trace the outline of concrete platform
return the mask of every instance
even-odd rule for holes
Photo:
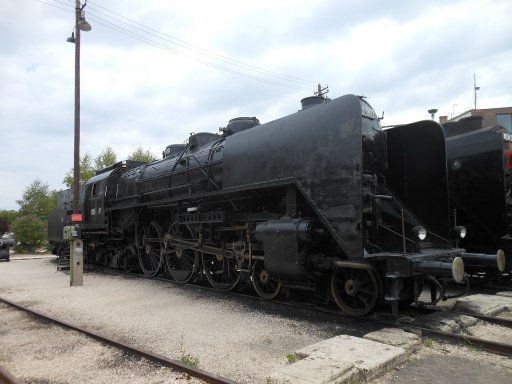
[[[414,325],[445,332],[457,333],[474,325],[478,322],[477,318],[465,315],[462,315],[451,312],[443,312],[436,312],[416,318],[414,322]]]
[[[512,291],[499,291],[501,292],[497,292],[496,295],[499,296],[507,297],[512,298]]]
[[[508,297],[497,295],[476,294],[474,295],[470,295],[456,300],[454,307],[455,310],[463,312],[471,313],[488,316],[493,316],[506,311],[512,311],[512,297]]]
[[[363,336],[363,338],[374,341],[393,346],[398,347],[405,349],[408,353],[413,353],[420,349],[422,344],[421,338],[417,335],[413,333],[407,332],[401,329],[393,328],[384,328],[378,331],[371,332]]]
[[[345,335],[341,335],[336,337],[322,341],[299,350],[295,354],[300,360],[290,365],[278,369],[271,373],[267,380],[267,384],[303,384],[352,383],[369,380],[388,371],[397,365],[407,360],[411,352],[401,347],[389,345],[371,340]]]

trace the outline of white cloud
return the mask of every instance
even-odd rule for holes
[[[429,118],[425,110],[435,106],[443,114],[462,111],[472,105],[472,77],[477,72],[480,106],[487,107],[511,105],[512,67],[511,26],[509,21],[512,5],[505,1],[410,2],[396,1],[260,1],[256,2],[220,1],[189,2],[164,0],[143,2],[128,0],[121,2],[95,0],[84,8],[94,30],[82,35],[82,138],[82,151],[96,155],[107,145],[113,146],[122,158],[140,144],[158,155],[168,143],[184,142],[190,132],[215,131],[234,116],[256,116],[265,122],[296,111],[301,98],[311,94],[317,81],[330,85],[332,98],[347,93],[364,94],[379,113],[385,109],[385,124]],[[13,208],[24,187],[38,176],[53,188],[60,188],[63,175],[72,165],[74,48],[65,41],[72,29],[74,14],[32,0],[3,2],[0,18],[0,133],[4,144],[0,153],[0,208]],[[159,31],[254,66],[307,80],[310,84],[303,90],[268,84],[198,63],[197,58],[228,68],[227,62],[188,51],[188,55],[177,55],[114,31],[104,26],[107,12],[100,5],[155,29],[149,30],[138,24],[131,32],[139,34]],[[155,36],[144,35],[158,45],[162,44],[182,52],[187,50]],[[60,7],[72,8],[73,0],[44,0]],[[241,67],[229,66],[232,71],[247,71]],[[282,82],[287,80],[265,77],[269,81]],[[252,72],[253,76],[266,77],[262,73]]]

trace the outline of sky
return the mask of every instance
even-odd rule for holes
[[[328,97],[334,98],[349,93],[365,95],[379,116],[384,112],[383,126],[430,118],[427,109],[439,108],[438,115],[458,114],[473,107],[473,74],[477,77],[479,108],[512,106],[512,1],[453,1],[285,0],[233,1],[97,0],[88,2],[83,11],[93,30],[81,33],[81,152],[96,156],[107,146],[113,147],[121,160],[140,145],[159,156],[166,145],[185,141],[191,132],[216,132],[235,116],[257,116],[262,123],[296,112],[300,107],[300,99],[313,94],[318,83],[329,87]],[[31,182],[38,178],[54,189],[63,189],[62,179],[73,163],[74,45],[66,42],[74,27],[74,0],[0,0],[0,209],[18,209],[16,201]]]

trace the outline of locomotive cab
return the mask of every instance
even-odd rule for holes
[[[84,228],[91,230],[93,229],[98,230],[105,230],[108,223],[105,214],[105,198],[108,188],[108,179],[114,170],[110,170],[99,174],[89,179],[84,188],[84,193],[87,197],[84,201]]]

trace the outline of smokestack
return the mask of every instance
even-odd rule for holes
[[[327,102],[325,98],[321,96],[311,96],[304,98],[301,100],[302,110]]]

